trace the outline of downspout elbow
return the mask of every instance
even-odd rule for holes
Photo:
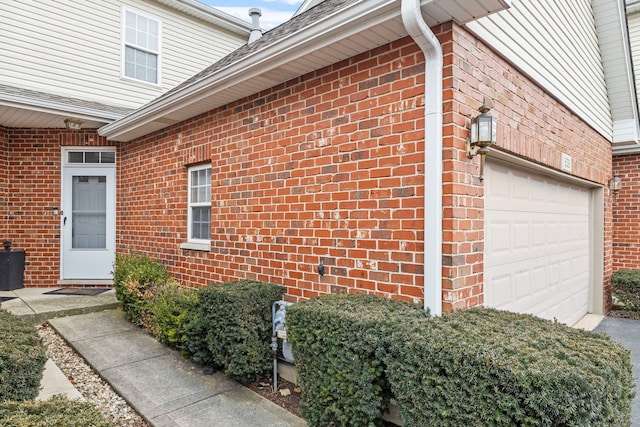
[[[402,0],[401,9],[403,23],[408,33],[425,54],[425,111],[424,178],[425,182],[424,203],[424,305],[433,315],[438,316],[442,314],[442,152],[443,148],[442,135],[442,127],[443,57],[441,45],[422,17],[421,0]]]

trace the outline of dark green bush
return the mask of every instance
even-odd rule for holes
[[[117,255],[113,273],[116,295],[127,318],[134,324],[145,326],[150,314],[149,299],[156,286],[167,283],[171,277],[162,264],[151,260],[145,255],[138,253],[132,253],[128,255]]]
[[[635,311],[640,311],[640,270],[617,270],[612,276],[613,294],[621,305],[623,305],[626,310]]]
[[[185,352],[187,348],[187,334],[186,325],[189,320],[189,313],[195,309],[199,303],[199,299],[197,290],[182,287],[175,282],[169,281],[168,283],[162,284],[157,286],[152,296],[150,296],[149,305],[150,317],[148,323],[148,329],[160,342]]]
[[[18,401],[22,400],[33,399],[37,396],[47,358],[44,346],[34,327],[26,323],[16,316],[0,308],[0,402],[6,400],[13,400]]]
[[[209,286],[200,290],[199,312],[188,319],[192,324],[188,327],[190,344],[187,350],[191,353],[201,352],[198,356],[217,368],[224,367],[226,376],[244,383],[252,381],[271,368],[271,353],[270,346],[272,330],[271,321],[271,307],[274,302],[281,299],[284,292],[284,287],[255,281],[240,281]],[[208,353],[202,353],[205,344]]]
[[[388,377],[405,426],[475,426],[629,426],[633,386],[629,351],[605,336],[571,328],[531,316],[486,309],[471,309],[446,315],[429,322],[414,322],[405,324],[394,333],[390,350],[383,355]]]
[[[85,402],[71,401],[59,395],[45,401],[30,401],[18,402],[8,401],[0,403],[0,427],[34,427],[53,426],[76,427],[108,427],[112,426],[91,403]]]
[[[399,324],[414,319],[426,320],[428,315],[421,306],[369,295],[359,295],[336,294],[327,295],[297,304],[287,309],[287,321],[288,337],[293,346],[299,381],[302,390],[301,403],[303,415],[311,426],[359,426],[378,425],[390,399],[390,390],[384,374],[384,365],[376,353],[388,347],[391,333]]]
[[[624,291],[628,292],[632,292],[640,294],[640,270],[628,270],[619,270],[613,273],[611,280],[615,291],[616,290]]]

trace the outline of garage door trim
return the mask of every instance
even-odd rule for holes
[[[588,305],[588,313],[603,314],[604,310],[603,280],[604,274],[604,195],[605,191],[603,186],[541,165],[536,164],[500,151],[492,150],[489,155],[489,161],[502,164],[514,168],[527,170],[537,174],[542,174],[550,178],[583,187],[589,191],[589,263],[590,269]]]

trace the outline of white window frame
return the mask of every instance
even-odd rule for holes
[[[160,18],[132,9],[126,7],[122,7],[121,24],[121,78],[156,87],[161,86],[162,55],[162,23]],[[153,50],[142,46],[127,43],[126,36],[126,13],[132,13],[136,15],[156,22],[158,26],[158,39],[157,50]],[[131,47],[137,50],[147,53],[156,55],[157,61],[156,82],[152,82],[134,77],[126,75],[126,47]]]
[[[211,164],[207,163],[205,164],[201,164],[188,167],[187,206],[188,210],[187,215],[187,244],[181,246],[186,249],[209,250],[210,248],[210,239],[202,239],[192,238],[192,220],[193,222],[192,208],[197,207],[208,207],[211,209],[211,179],[209,182],[209,200],[201,202],[192,202],[191,194],[192,186],[192,172],[208,169],[211,172]],[[211,226],[211,210],[210,211],[210,228]]]

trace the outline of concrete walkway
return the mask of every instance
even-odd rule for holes
[[[187,427],[212,426],[238,427],[287,426],[307,426],[304,421],[248,389],[218,373],[211,375],[206,374],[201,367],[185,359],[177,352],[159,343],[151,336],[126,320],[120,310],[113,310],[118,304],[113,290],[94,296],[48,295],[49,289],[26,288],[14,291],[0,291],[0,297],[13,297],[10,301],[0,303],[0,307],[22,317],[35,325],[47,320],[66,341],[143,417],[153,426],[183,426]],[[47,361],[39,399],[45,399],[55,394],[64,394],[71,398],[82,398],[80,394],[53,363]]]
[[[54,319],[49,322],[126,401],[153,426],[207,427],[212,426],[238,427],[263,426],[305,426],[304,421],[248,389],[218,373],[206,375],[202,368],[185,359],[177,352],[159,343],[151,336],[125,319],[120,309]]]

